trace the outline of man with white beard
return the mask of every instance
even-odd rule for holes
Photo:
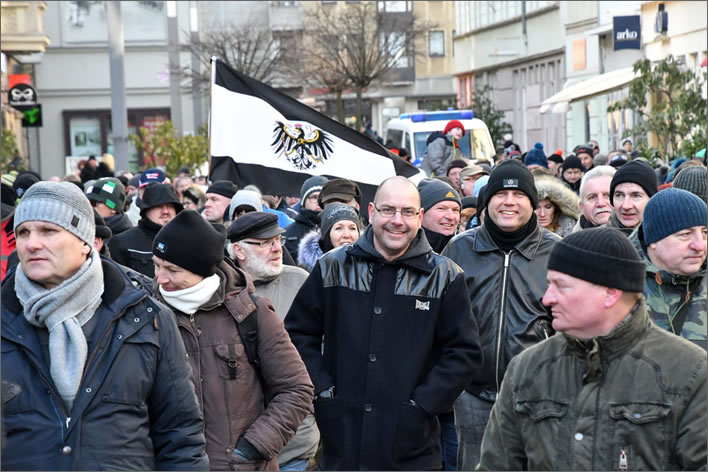
[[[251,276],[255,289],[255,295],[268,298],[272,303],[278,316],[283,319],[289,310],[293,300],[308,276],[308,272],[298,267],[283,264],[284,229],[279,226],[277,215],[260,211],[243,214],[230,225],[227,232],[227,250],[231,259],[245,272]],[[313,415],[309,414],[299,428],[296,434],[278,455],[280,470],[304,470],[317,451],[320,435]]]

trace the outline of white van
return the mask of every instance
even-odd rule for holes
[[[466,131],[465,135],[459,142],[460,148],[469,159],[483,159],[493,163],[496,151],[489,131],[485,123],[481,120],[474,117],[474,113],[470,110],[451,110],[449,111],[422,111],[403,114],[398,118],[391,119],[387,124],[384,143],[388,147],[405,148],[412,157],[414,165],[420,166],[427,146],[426,142],[431,133],[438,131],[442,132],[449,120],[457,119],[462,123]]]

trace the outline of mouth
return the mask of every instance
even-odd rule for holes
[[[506,216],[514,216],[518,213],[516,211],[504,210],[500,211],[500,214]]]

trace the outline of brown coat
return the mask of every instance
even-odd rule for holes
[[[214,296],[191,317],[174,309],[191,365],[193,378],[205,421],[207,449],[211,470],[278,470],[277,455],[293,435],[310,410],[314,393],[314,387],[300,357],[268,299],[264,298],[253,299],[250,294],[254,291],[252,283],[241,270],[223,261],[216,270],[222,282]],[[236,325],[255,312],[258,317],[258,354],[260,359],[262,376],[268,387],[269,404],[264,408],[264,392],[257,372],[247,359]],[[265,460],[253,462],[235,462],[232,453],[234,446],[242,435],[261,453]],[[164,302],[158,290],[156,296]]]

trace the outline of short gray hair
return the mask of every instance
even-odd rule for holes
[[[586,182],[595,178],[608,176],[613,177],[617,169],[608,165],[595,166],[582,177],[581,183],[579,191],[579,195],[582,201],[584,195],[584,189]]]

